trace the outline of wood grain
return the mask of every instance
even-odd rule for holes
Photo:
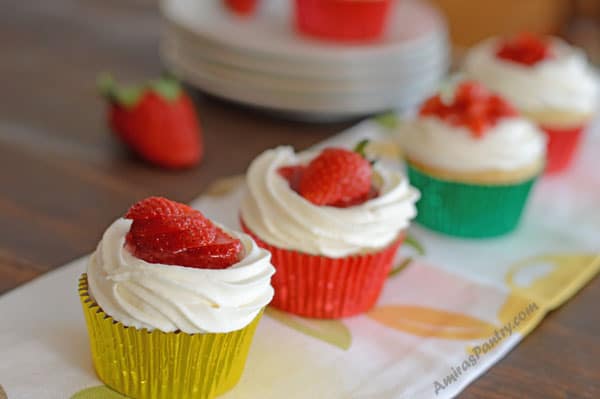
[[[194,97],[201,117],[207,150],[204,162],[197,168],[179,173],[162,171],[141,163],[124,150],[105,127],[103,101],[96,95],[94,84],[97,73],[110,70],[123,80],[138,81],[155,76],[163,69],[158,56],[159,17],[155,2],[118,0],[57,0],[40,2],[9,0],[0,3],[0,42],[3,53],[0,59],[1,92],[0,99],[0,294],[93,249],[105,228],[133,202],[150,194],[165,195],[181,201],[190,201],[218,178],[244,173],[249,162],[263,149],[288,143],[302,150],[351,124],[314,125],[281,120],[196,93]],[[596,311],[600,298],[600,280],[596,280],[569,303],[552,314],[510,354],[464,392],[462,398],[600,398],[600,312]]]

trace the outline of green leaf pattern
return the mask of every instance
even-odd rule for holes
[[[127,397],[120,394],[112,390],[106,386],[102,385],[84,389],[80,391],[73,395],[70,399],[127,399]]]
[[[337,347],[341,349],[346,350],[350,348],[352,340],[351,334],[348,328],[340,320],[323,320],[304,318],[292,315],[270,307],[264,312],[272,318],[292,329]]]

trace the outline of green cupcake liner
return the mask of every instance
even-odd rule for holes
[[[421,198],[417,204],[418,215],[415,220],[420,224],[430,229],[453,236],[469,238],[487,238],[499,236],[510,232],[517,227],[531,189],[537,179],[537,175],[520,183],[510,184],[487,185],[481,184],[471,184],[439,179],[425,173],[408,164],[408,174],[411,184],[421,191]]]

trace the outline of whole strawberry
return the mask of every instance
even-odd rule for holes
[[[372,168],[370,162],[357,152],[341,148],[328,148],[323,151],[306,166],[300,179],[298,193],[313,204],[343,207],[360,203],[369,198],[372,186]]]
[[[163,78],[149,83],[142,87],[118,87],[111,77],[105,76],[99,80],[100,90],[110,103],[108,114],[109,125],[128,147],[143,159],[155,165],[167,168],[186,168],[196,165],[201,159],[203,155],[203,145],[200,124],[193,103],[177,81],[171,78]]]

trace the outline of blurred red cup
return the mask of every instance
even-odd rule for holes
[[[237,14],[245,16],[252,15],[255,11],[258,4],[258,0],[223,0],[228,8]]]
[[[366,42],[378,40],[383,34],[393,0],[295,0],[295,22],[297,30],[303,34],[322,39],[340,42]]]
[[[565,171],[570,166],[579,146],[585,127],[585,125],[569,128],[558,128],[543,126],[540,127],[546,134],[548,139],[547,148],[547,162],[545,170],[546,174],[556,174]]]

